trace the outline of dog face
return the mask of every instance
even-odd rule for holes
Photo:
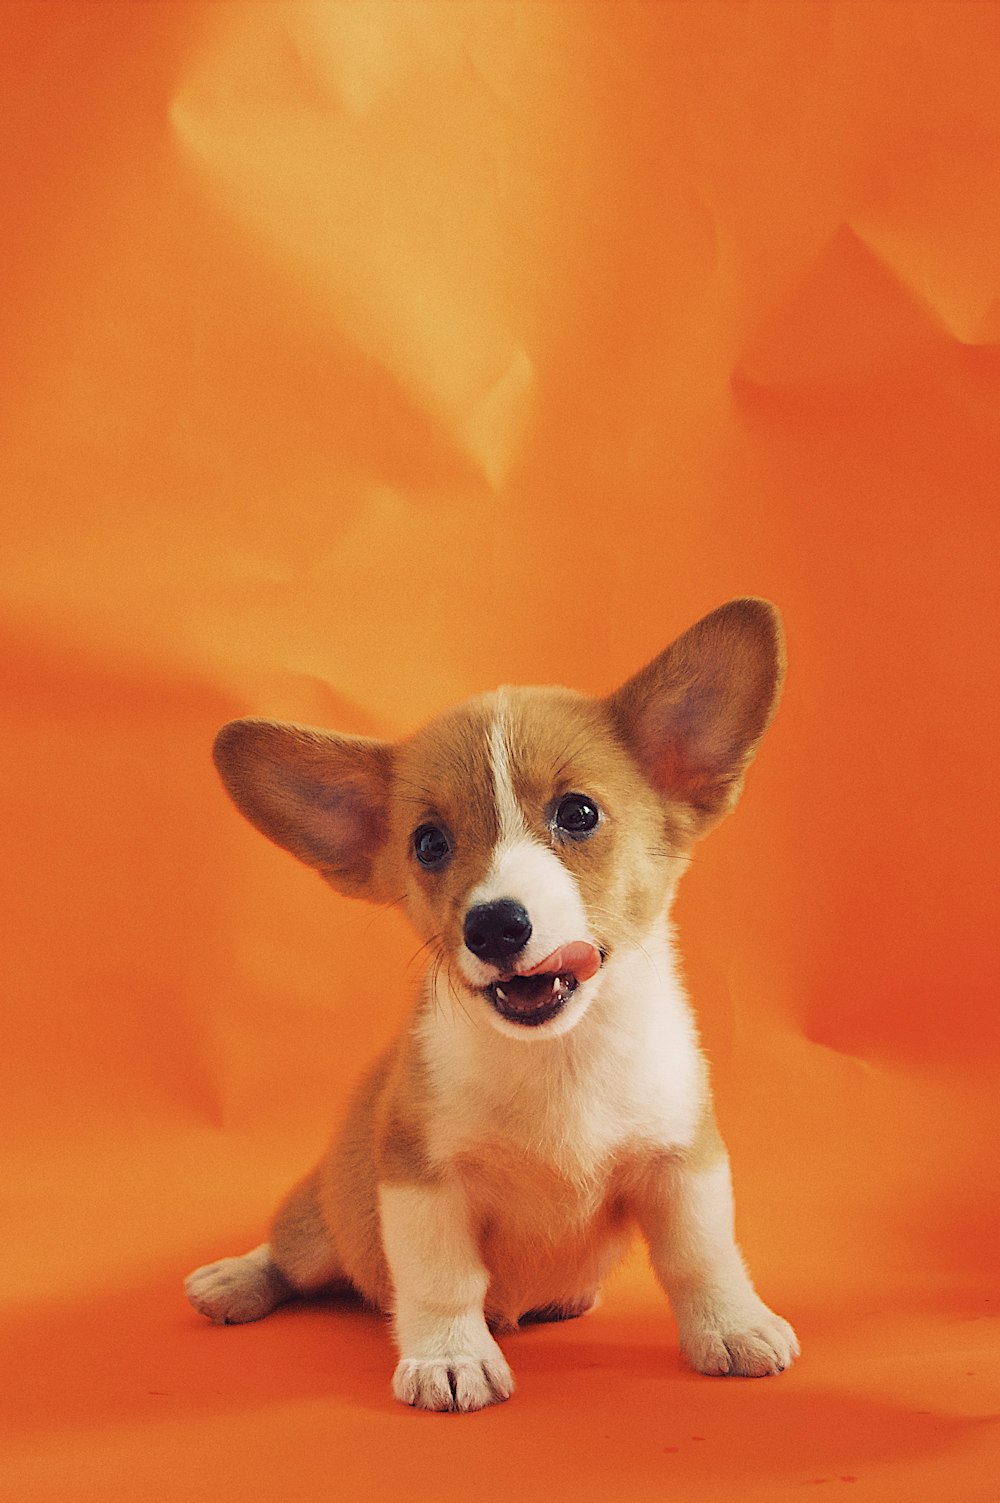
[[[238,808],[267,836],[318,870],[339,891],[383,902],[402,902],[459,1004],[478,1008],[499,1031],[524,1039],[558,1035],[575,1026],[600,990],[603,963],[621,947],[640,944],[668,903],[692,843],[731,808],[779,693],[784,661],[777,615],[765,602],[741,599],[719,609],[694,627],[607,700],[554,688],[502,689],[445,713],[398,745],[263,721],[241,720],[224,727],[216,742],[216,764]]]
[[[623,943],[640,940],[663,903],[679,857],[667,838],[661,803],[623,747],[604,705],[560,689],[504,689],[444,715],[399,749],[392,799],[392,851],[408,855],[392,868],[418,932],[435,937],[450,986],[486,1002],[494,1026],[519,1036],[561,1033],[574,1025],[599,989],[603,961]]]

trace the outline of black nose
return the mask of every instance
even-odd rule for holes
[[[480,960],[501,965],[526,945],[532,933],[532,926],[527,913],[521,904],[513,900],[505,899],[474,906],[465,917],[464,934],[466,946]]]

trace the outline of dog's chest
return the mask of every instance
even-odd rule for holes
[[[427,1147],[431,1163],[462,1181],[471,1218],[489,1276],[488,1310],[499,1323],[514,1322],[526,1311],[552,1305],[564,1307],[589,1299],[624,1251],[650,1166],[693,1141],[707,1086],[693,1020],[667,956],[654,967],[649,946],[631,964],[626,956],[604,979],[603,992],[574,1030],[562,1038],[521,1042],[476,1025],[476,1015],[433,1009],[420,1050],[425,1071]]]
[[[628,1154],[682,1148],[692,1140],[706,1087],[703,1064],[687,1002],[670,969],[661,968],[650,980],[647,956],[639,966],[622,965],[606,979],[604,994],[569,1037],[536,1043],[505,1039],[493,1031],[463,1027],[463,1019],[433,1029],[424,1040],[433,1100],[428,1147],[436,1163],[476,1162],[482,1174],[519,1177],[533,1164],[542,1178],[551,1173],[559,1183],[587,1186],[589,1195]]]

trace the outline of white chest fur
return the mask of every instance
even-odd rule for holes
[[[420,1050],[430,1086],[430,1157],[442,1166],[499,1152],[546,1167],[568,1181],[596,1189],[604,1169],[625,1151],[683,1147],[692,1140],[704,1091],[704,1070],[690,1009],[674,968],[666,919],[640,946],[616,953],[593,982],[594,995],[584,1016],[572,1031],[559,1037],[508,1038],[491,1026],[483,999],[466,995],[461,1006],[442,977],[421,1021]]]

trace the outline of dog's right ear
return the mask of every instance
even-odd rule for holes
[[[376,740],[259,719],[242,719],[225,724],[215,740],[213,756],[221,778],[238,809],[266,837],[315,869],[338,890],[348,895],[383,900],[379,857],[385,842],[393,764],[392,746]]]

